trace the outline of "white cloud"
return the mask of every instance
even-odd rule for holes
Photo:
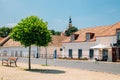
[[[10,28],[15,26],[16,25],[18,24],[16,23],[9,23],[3,26],[9,27],[10,27]]]

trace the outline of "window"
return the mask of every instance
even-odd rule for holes
[[[80,34],[74,34],[75,40],[77,40],[77,39],[79,35]]]
[[[93,59],[94,55],[94,51],[95,50],[91,49],[89,51],[89,58],[92,59]]]
[[[107,49],[103,49],[102,55],[102,59],[103,61],[107,61],[108,57],[108,50]]]
[[[117,32],[117,40],[120,40],[120,32]]]
[[[78,58],[81,58],[82,56],[82,49],[78,49]]]
[[[22,55],[22,51],[20,51],[20,57],[24,56]]]
[[[73,58],[72,53],[72,49],[69,49],[69,58]]]
[[[93,39],[94,35],[94,33],[90,33],[90,39]]]
[[[71,41],[77,40],[77,39],[79,35],[80,34],[74,34],[72,35],[71,36]]]
[[[120,46],[120,29],[119,31],[118,29],[116,34],[118,35],[116,35],[117,39],[117,45]]]
[[[18,57],[18,52],[16,50],[15,55],[15,57]]]
[[[3,56],[7,56],[7,51],[5,49],[3,52]]]
[[[86,32],[86,41],[90,41],[90,39],[93,39],[95,34],[93,33],[88,32],[87,34]]]
[[[86,41],[89,41],[90,39],[90,33],[86,33]]]
[[[71,39],[70,40],[71,42],[74,41],[75,38],[74,35],[71,35]]]

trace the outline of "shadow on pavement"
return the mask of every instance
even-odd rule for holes
[[[27,71],[39,73],[40,73],[53,74],[62,74],[66,72],[64,71],[59,70],[47,69],[34,69],[28,70],[30,69],[24,69]]]

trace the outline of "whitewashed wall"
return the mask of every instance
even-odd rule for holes
[[[116,36],[107,36],[105,37],[97,37],[96,39],[96,43],[99,44],[103,44],[107,46],[110,46],[110,44],[116,43]]]
[[[110,47],[111,45],[110,44],[116,43],[116,36],[110,36],[106,37],[98,37],[97,36],[96,41],[92,42],[83,42],[69,43],[62,43],[63,52],[62,53],[64,58],[65,56],[68,57],[69,55],[69,51],[68,53],[69,49],[72,49],[73,53],[72,51],[73,54],[73,57],[76,58],[78,57],[78,49],[82,49],[82,52],[83,56],[81,57],[85,57],[89,58],[89,51],[90,47],[95,46],[99,44],[104,44],[102,45],[109,46]],[[111,61],[112,61],[112,53],[111,49],[109,49],[108,52],[108,60]],[[98,54],[99,52],[99,50],[94,50],[94,56],[97,57],[100,55]]]
[[[90,47],[95,45],[97,43],[95,42],[78,42],[80,43],[76,42],[78,43],[63,43],[64,54],[63,52],[64,56],[68,57],[69,53],[69,51],[68,53],[69,49],[72,49],[73,53],[73,57],[77,58],[78,56],[78,49],[82,49],[82,52],[83,56],[81,57],[89,57],[89,51]]]
[[[27,46],[27,48],[19,46],[20,47],[1,47],[0,52],[1,50],[0,55],[1,56],[13,56],[24,57],[28,57],[28,52],[29,50]],[[57,55],[60,56],[61,56],[62,52],[61,50],[60,52],[60,49],[61,47],[48,46],[47,49],[47,53],[49,58],[51,56],[52,59],[53,57],[54,51],[56,48],[57,52]],[[37,46],[32,46],[31,49],[31,57],[36,57],[37,53]],[[38,47],[38,54],[43,55],[44,58],[46,53],[45,47]],[[16,54],[17,52],[17,56]],[[21,54],[22,54],[22,55],[21,56]]]
[[[23,47],[19,46],[21,47],[2,47],[1,50],[1,56],[13,56],[24,57],[28,57],[28,51],[29,51],[27,46],[27,48]],[[31,49],[31,56],[34,57],[35,57],[36,53],[37,53],[37,49],[36,46],[32,46]]]

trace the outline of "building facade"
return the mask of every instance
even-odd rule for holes
[[[56,51],[56,55],[57,57],[61,57],[62,51],[60,50],[62,45],[61,41],[65,39],[67,37],[63,36],[53,36],[52,39],[52,43],[51,41],[47,47],[42,46],[38,47],[34,45],[31,46],[31,56],[32,58],[36,58],[38,53],[38,57],[42,58],[46,58],[46,54],[47,52],[47,57],[50,58],[54,58],[54,55],[53,57],[55,49]],[[1,42],[0,41],[1,45],[0,52],[0,56],[8,57],[12,56],[21,57],[28,57],[29,55],[29,48],[27,47],[25,47],[18,42],[11,40],[13,39],[7,38],[2,39],[0,40]]]
[[[65,40],[62,43],[63,52],[62,53],[63,57],[72,58],[82,58],[87,57],[85,58],[91,59],[98,58],[99,60],[106,61],[116,61],[120,60],[120,48],[119,44],[120,36],[119,38],[120,34],[120,22],[118,23],[117,23],[113,25],[108,26],[104,26],[89,28],[81,29],[73,34]]]

